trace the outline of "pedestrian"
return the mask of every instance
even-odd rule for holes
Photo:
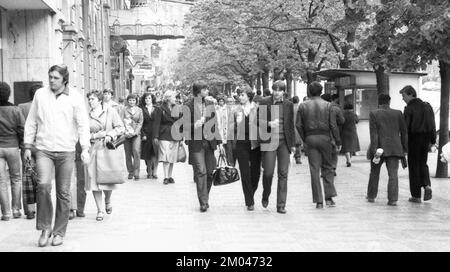
[[[342,128],[345,122],[345,120],[344,113],[339,105],[339,97],[338,95],[324,94],[320,97],[325,101],[330,102],[331,106],[331,110],[334,111],[334,115],[336,116],[336,120],[340,134],[342,134]],[[332,151],[332,160],[334,175],[335,176],[337,175],[336,170],[337,168],[339,151],[336,150],[335,145]],[[341,138],[342,140],[342,135]]]
[[[207,85],[199,82],[194,84],[192,88],[193,99],[186,104],[190,112],[190,121],[187,125],[191,128],[189,138],[187,141],[189,156],[189,164],[193,165],[194,179],[196,183],[197,193],[201,212],[206,212],[209,207],[209,195],[213,180],[213,171],[216,166],[216,159],[214,153],[218,145],[222,144],[219,133],[215,131],[218,127],[217,115],[213,103],[206,99],[209,93]],[[208,124],[210,129],[205,129],[205,124]],[[219,147],[223,151],[223,147]]]
[[[286,89],[286,85],[283,81],[279,80],[272,85],[273,95],[261,100],[258,110],[258,120],[260,128],[260,136],[269,132],[270,136],[267,140],[260,137],[262,155],[263,173],[263,188],[262,205],[265,209],[269,203],[269,198],[271,191],[273,177],[276,162],[278,166],[277,172],[278,176],[277,195],[277,213],[286,214],[287,185],[290,159],[290,153],[295,151],[295,132],[293,103],[284,98],[284,94]]]
[[[32,180],[27,178],[26,171],[27,163],[23,158],[25,149],[21,146],[22,172],[22,199],[24,211],[27,219],[34,219],[36,212],[36,184],[33,183]],[[29,112],[31,107],[32,101],[37,90],[43,87],[42,83],[37,83],[30,86],[28,90],[29,96],[30,101],[25,103],[19,104],[18,106],[21,110],[25,120],[27,119]],[[36,149],[32,147],[32,158],[28,165],[32,167],[30,170],[36,172]]]
[[[175,182],[172,176],[174,164],[177,162],[178,153],[178,149],[181,142],[174,139],[174,135],[172,135],[172,126],[179,118],[179,116],[175,117],[171,114],[176,104],[176,92],[168,89],[163,95],[161,106],[156,109],[155,119],[153,127],[155,135],[155,141],[159,144],[158,157],[158,161],[163,163],[164,177],[163,184],[167,185]]]
[[[371,166],[370,175],[367,192],[367,198],[368,202],[373,202],[377,196],[380,171],[381,165],[385,162],[389,177],[388,184],[388,205],[396,206],[398,199],[398,176],[399,160],[405,156],[407,152],[407,133],[406,126],[402,112],[398,110],[390,109],[390,103],[391,99],[389,95],[385,94],[380,94],[378,99],[379,105],[379,109],[370,112],[369,126],[370,128],[370,144],[367,157],[371,160]],[[378,162],[373,160],[378,149],[384,150]]]
[[[408,132],[408,156],[410,191],[412,197],[408,199],[410,202],[417,203],[421,203],[421,188],[424,187],[424,201],[429,201],[432,197],[431,183],[429,175],[429,169],[427,163],[429,147],[436,143],[436,130],[433,110],[431,106],[417,97],[416,89],[409,85],[401,89],[400,92],[405,103],[407,104],[404,110],[404,116]]]
[[[247,210],[252,211],[254,210],[254,195],[257,189],[261,173],[261,152],[257,136],[257,106],[253,101],[254,93],[250,87],[244,87],[238,91],[240,106],[234,114],[234,121],[232,122],[235,126],[234,132],[235,136],[232,140],[235,142],[237,159],[238,161],[241,177],[242,186]]]
[[[126,139],[124,143],[125,154],[126,158],[126,163],[128,174],[128,179],[133,179],[138,180],[140,177],[140,160],[141,138],[140,134],[144,119],[142,109],[137,106],[138,101],[138,97],[134,94],[127,95],[127,106],[123,109],[121,113],[121,117],[125,127],[125,133]]]
[[[120,115],[121,109],[122,111],[121,105],[113,100],[114,94],[114,90],[110,89],[111,88],[107,88],[103,90],[103,106],[111,107],[117,111]]]
[[[37,191],[37,229],[42,231],[38,244],[41,248],[46,246],[52,233],[53,207],[51,197],[52,179],[55,179],[57,204],[55,222],[53,230],[52,246],[62,245],[67,228],[70,208],[70,189],[71,175],[74,168],[75,158],[75,145],[79,139],[82,149],[81,157],[84,163],[89,163],[89,122],[84,99],[76,90],[68,87],[69,79],[68,67],[64,65],[54,65],[49,70],[49,87],[40,88],[36,93],[25,126],[25,133],[24,142],[25,152],[24,156],[25,160],[31,160],[31,146],[35,146],[37,150],[36,157],[38,180]],[[54,169],[55,176],[51,177]]]
[[[157,173],[158,167],[158,153],[159,147],[155,138],[157,133],[153,128],[154,126],[156,114],[157,113],[155,105],[156,101],[154,95],[148,92],[143,94],[141,101],[141,107],[143,114],[144,119],[143,124],[141,131],[141,138],[142,142],[141,149],[141,159],[145,161],[146,165],[147,173],[147,178],[152,179],[158,179]]]
[[[323,209],[323,196],[320,181],[320,176],[323,176],[323,183],[326,205],[332,207],[336,205],[333,199],[337,195],[334,183],[334,178],[332,158],[333,147],[339,151],[341,148],[341,141],[336,120],[336,112],[332,110],[332,105],[320,97],[323,87],[319,82],[312,82],[308,87],[308,91],[311,96],[310,99],[300,105],[298,113],[296,126],[304,142],[307,146],[308,158],[310,168],[313,203],[316,203],[316,208]]]
[[[228,139],[228,135],[227,134],[227,138],[222,138],[223,148],[224,146],[227,161],[229,165],[234,167],[236,163],[237,157],[237,153],[236,148],[235,141],[230,141],[230,143],[228,143],[227,139]],[[227,97],[226,100],[226,104],[227,120],[232,120],[233,117],[235,112],[238,107],[237,102],[233,97]],[[228,126],[228,131],[230,128],[230,126]]]
[[[256,94],[253,99],[253,102],[257,104],[259,104],[260,100],[263,98],[262,93],[259,89],[258,91],[257,89]]]
[[[117,189],[117,184],[101,184],[97,183],[98,174],[97,157],[98,150],[104,148],[105,143],[113,141],[125,131],[123,123],[116,109],[108,105],[102,105],[102,93],[99,91],[91,91],[86,96],[88,100],[90,108],[89,117],[91,146],[90,151],[90,162],[86,169],[86,191],[92,191],[97,209],[96,221],[102,221],[104,217],[103,209],[108,214],[112,213],[112,206],[111,201],[112,191]],[[105,207],[103,207],[102,195],[105,195],[104,201],[105,203]]]
[[[235,147],[236,142],[232,141],[231,137],[228,137],[229,129],[230,124],[233,117],[233,109],[226,104],[227,96],[219,96],[217,100],[218,104],[216,107],[217,118],[218,122],[218,127],[220,135],[226,154],[226,158],[228,165],[235,166],[236,156],[236,145]]]
[[[346,166],[351,168],[351,158],[353,153],[360,151],[360,146],[357,131],[356,125],[359,121],[358,117],[354,111],[352,104],[344,104],[344,122],[341,129],[342,148],[341,152],[345,153],[346,161]]]
[[[294,130],[295,134],[295,149],[294,158],[296,162],[296,164],[302,164],[301,159],[301,149],[303,145],[302,139],[301,138],[299,134],[297,129]],[[294,96],[292,99],[292,101],[294,105],[294,125],[296,122],[297,115],[298,111],[299,103],[299,98],[298,96]]]
[[[0,82],[0,203],[2,215],[1,220],[8,221],[13,215],[13,218],[19,218],[22,216],[21,211],[21,192],[22,188],[21,173],[21,160],[19,146],[23,144],[24,130],[24,126],[25,120],[20,109],[9,102],[11,91],[10,86],[4,82]],[[8,188],[11,187],[11,204],[10,202]]]

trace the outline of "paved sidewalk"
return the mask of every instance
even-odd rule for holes
[[[400,169],[399,202],[397,207],[387,206],[387,173],[384,166],[381,173],[379,195],[375,203],[366,202],[365,197],[370,165],[364,156],[356,156],[350,168],[345,167],[345,157],[339,157],[338,175],[335,181],[338,193],[337,207],[317,210],[312,202],[309,172],[306,157],[302,158],[303,165],[292,164],[288,184],[287,214],[283,215],[276,212],[276,178],[274,182],[269,207],[265,210],[260,204],[262,189],[261,181],[255,199],[255,212],[246,211],[240,182],[221,187],[213,187],[210,196],[210,211],[200,214],[195,185],[192,179],[192,168],[186,164],[177,164],[174,168],[176,184],[162,185],[162,178],[158,181],[144,179],[128,182],[112,194],[113,214],[105,216],[104,222],[95,222],[96,210],[92,196],[89,192],[86,208],[86,218],[70,220],[64,245],[57,247],[37,248],[37,242],[40,232],[35,230],[35,220],[16,219],[6,222],[0,220],[0,251],[251,251],[438,251],[450,251],[450,179],[432,179],[433,199],[427,203],[415,204],[407,202],[409,195],[407,170]],[[435,170],[436,154],[429,154],[429,164],[433,176]],[[159,176],[163,177],[161,166]]]

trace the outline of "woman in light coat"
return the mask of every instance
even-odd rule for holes
[[[99,91],[92,91],[87,94],[88,101],[90,106],[90,110],[89,114],[91,139],[91,150],[90,148],[91,159],[86,172],[86,191],[92,191],[97,207],[97,221],[102,221],[104,216],[103,210],[102,193],[103,192],[105,196],[106,213],[110,214],[112,211],[111,199],[112,191],[116,189],[118,185],[112,184],[97,184],[97,165],[96,161],[97,151],[102,148],[104,148],[105,143],[110,142],[114,140],[125,131],[123,123],[119,115],[115,109],[101,105],[102,95]]]

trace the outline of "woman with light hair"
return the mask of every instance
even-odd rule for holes
[[[178,153],[178,148],[181,142],[174,139],[174,135],[171,134],[172,126],[180,117],[173,117],[171,114],[176,105],[176,91],[169,90],[164,93],[161,106],[156,111],[154,125],[155,140],[159,143],[159,162],[163,162],[164,178],[163,183],[166,185],[170,183],[176,183],[172,177],[173,167],[177,161]]]

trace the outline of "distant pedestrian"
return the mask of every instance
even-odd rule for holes
[[[371,161],[371,166],[370,175],[367,192],[367,198],[368,202],[373,202],[377,196],[380,171],[381,165],[385,162],[389,177],[388,184],[388,205],[396,206],[398,199],[398,174],[399,160],[404,157],[407,152],[407,131],[402,112],[390,108],[390,96],[386,94],[380,94],[378,99],[379,105],[379,109],[370,112],[370,118],[369,122],[370,130],[370,144],[368,152],[368,157]],[[377,163],[373,160],[378,149],[383,149],[381,160]]]
[[[177,162],[178,152],[178,148],[181,143],[179,140],[175,140],[172,134],[172,127],[179,117],[172,116],[172,112],[176,105],[176,91],[169,90],[164,93],[161,106],[156,109],[155,118],[153,126],[155,137],[154,139],[158,142],[159,147],[158,154],[158,161],[163,163],[164,177],[163,182],[165,185],[175,183],[175,182],[172,176],[174,164]]]
[[[117,111],[120,115],[120,113],[122,109],[121,105],[113,100],[114,95],[114,91],[111,89],[108,88],[103,90],[103,101],[102,101],[104,106],[111,107]]]
[[[143,112],[144,119],[143,124],[141,131],[142,146],[141,147],[141,159],[145,161],[147,168],[147,178],[158,179],[157,173],[158,167],[158,155],[159,147],[155,138],[157,134],[154,128],[155,121],[157,112],[155,104],[156,103],[155,96],[152,94],[147,92],[142,96],[141,103],[141,108]]]
[[[218,104],[216,107],[217,118],[218,122],[218,127],[219,131],[223,144],[226,154],[227,164],[234,166],[236,158],[233,155],[233,150],[235,150],[235,142],[228,139],[229,128],[232,117],[233,117],[231,108],[226,105],[227,96],[219,96],[217,100]],[[234,99],[233,102],[234,104]]]
[[[325,101],[330,102],[331,106],[332,106],[331,109],[336,117],[336,122],[341,135],[341,139],[343,140],[342,133],[342,128],[345,122],[344,112],[343,111],[340,107],[338,103],[339,97],[338,95],[324,94],[320,97]],[[337,175],[336,170],[337,168],[339,151],[336,150],[335,145],[332,151],[332,160],[334,175],[335,176]]]
[[[127,98],[127,102],[128,106],[123,109],[121,113],[121,117],[123,121],[125,128],[125,132],[126,140],[124,146],[126,157],[126,162],[128,173],[128,179],[133,179],[138,180],[140,177],[140,163],[141,141],[141,129],[144,121],[142,109],[137,106],[138,101],[138,97],[134,94],[130,94]]]
[[[346,104],[344,107],[344,117],[345,121],[341,129],[342,149],[341,151],[345,154],[346,160],[346,166],[351,168],[351,158],[353,153],[360,151],[360,146],[357,131],[356,125],[359,121],[358,117],[354,111],[352,104]]]
[[[301,149],[303,145],[303,142],[299,134],[297,129],[295,129],[295,148],[294,158],[296,162],[296,164],[302,164],[301,159]],[[294,125],[296,122],[298,110],[300,103],[299,98],[298,96],[294,96],[292,99],[292,101],[294,105]]]
[[[273,92],[272,96],[263,99],[260,103],[258,111],[258,119],[261,135],[265,134],[269,131],[270,135],[268,140],[260,138],[262,155],[263,171],[263,188],[262,205],[265,209],[269,203],[269,198],[271,191],[273,177],[276,163],[278,167],[277,172],[278,176],[277,195],[277,213],[286,214],[287,187],[290,159],[290,153],[295,151],[295,129],[293,111],[293,103],[284,98],[284,94],[286,89],[286,85],[283,81],[279,80],[273,84],[272,88]],[[268,114],[262,114],[264,110]],[[263,128],[268,128],[265,132]]]
[[[411,198],[409,198],[409,202],[420,203],[421,201],[421,188],[424,187],[424,201],[429,201],[432,197],[431,183],[429,175],[429,169],[427,163],[429,147],[436,143],[436,131],[433,108],[427,103],[418,98],[415,89],[409,85],[401,89],[400,92],[404,101],[407,105],[404,110],[404,116],[408,132],[408,155],[409,175]]]
[[[313,202],[316,203],[316,208],[323,208],[323,199],[322,188],[320,182],[320,177],[323,176],[323,184],[325,195],[325,201],[328,206],[334,206],[336,205],[333,199],[337,195],[334,183],[334,177],[332,159],[332,148],[341,149],[341,141],[336,121],[335,111],[332,110],[332,105],[324,100],[320,97],[323,87],[319,82],[312,82],[308,87],[308,92],[311,96],[310,100],[300,104],[297,116],[297,122],[296,126],[304,142],[307,146],[308,157],[311,176],[311,182],[313,198]]]
[[[0,82],[0,203],[2,215],[1,220],[8,221],[11,217],[18,218],[22,217],[21,210],[21,192],[22,188],[21,171],[21,160],[19,148],[23,143],[24,131],[24,126],[25,120],[21,111],[18,107],[8,102],[11,92],[10,86],[4,82]],[[10,201],[8,189],[11,188],[11,203]]]
[[[81,157],[84,163],[88,163],[90,158],[89,153],[89,124],[87,111],[83,97],[75,90],[68,87],[69,79],[68,67],[64,65],[54,65],[49,70],[49,87],[40,88],[36,93],[25,125],[24,145],[25,149],[24,160],[31,160],[32,156],[31,147],[35,146],[37,150],[36,157],[38,179],[37,196],[37,229],[42,231],[38,244],[42,247],[47,245],[50,236],[53,217],[53,207],[51,196],[52,180],[55,179],[57,204],[55,223],[53,230],[52,246],[62,245],[67,228],[70,209],[70,187],[72,172],[75,165],[75,145],[79,139],[82,148]],[[51,177],[54,171],[55,176]]]

